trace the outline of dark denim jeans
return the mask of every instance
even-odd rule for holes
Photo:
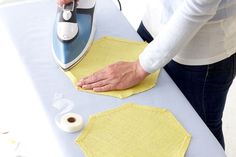
[[[236,73],[236,52],[235,54],[219,62],[212,64],[207,65],[193,66],[183,65],[171,60],[164,68],[182,92],[199,115],[217,139],[224,149],[225,148],[223,135],[222,128],[222,119],[226,98],[230,85],[231,85]],[[138,34],[142,37],[144,41],[151,42],[153,38],[141,23],[138,29]]]

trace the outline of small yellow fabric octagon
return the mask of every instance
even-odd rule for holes
[[[188,133],[168,110],[154,107],[133,104],[129,103],[114,109],[100,113],[90,117],[88,124],[76,141],[81,147],[85,154],[89,157],[183,157],[188,147],[191,137]]]
[[[108,66],[109,65],[119,61],[136,61],[139,55],[144,49],[148,44],[144,42],[137,42],[120,39],[109,37],[105,37],[94,42],[85,57],[74,67],[65,73],[72,81],[75,86],[78,81],[82,78],[90,75]],[[160,71],[158,70],[157,72],[150,75],[143,81],[138,85],[132,88],[124,90],[104,92],[98,92],[95,94],[100,94],[112,96],[120,98],[124,98],[150,89],[155,86],[156,81]],[[96,93],[91,90],[84,90],[80,88],[78,89],[80,90],[93,93]]]

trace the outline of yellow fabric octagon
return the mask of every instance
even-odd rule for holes
[[[83,59],[74,67],[70,70],[65,73],[72,81],[75,86],[78,81],[82,78],[90,75],[97,71],[102,69],[109,65],[119,61],[136,61],[139,55],[148,44],[144,42],[136,42],[120,39],[109,37],[105,37],[101,39],[94,42],[89,51]],[[145,91],[155,86],[156,81],[160,71],[157,72],[148,76],[143,82],[136,86],[132,88],[124,90],[105,92],[99,92],[96,94],[100,94],[112,96],[120,98],[124,98],[132,95],[138,93]],[[84,90],[80,88],[78,90],[95,93],[91,90]]]
[[[165,109],[158,108],[147,106],[138,105],[130,103],[108,111],[100,113],[90,117],[88,124],[76,141],[81,147],[85,154],[89,157],[183,157],[188,147],[191,137],[181,125],[175,118],[172,113]]]

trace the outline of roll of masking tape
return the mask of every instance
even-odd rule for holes
[[[62,116],[60,120],[59,125],[59,126],[63,131],[71,133],[76,132],[82,129],[83,125],[83,120],[81,116],[75,113],[67,113],[63,115]]]

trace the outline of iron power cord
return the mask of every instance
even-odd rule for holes
[[[120,0],[117,0],[119,5],[120,11],[122,11],[122,6]]]

